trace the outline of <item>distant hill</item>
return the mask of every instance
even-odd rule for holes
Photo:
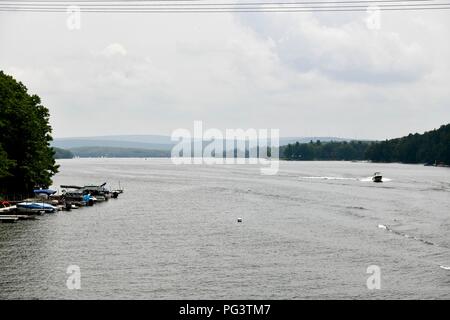
[[[148,144],[172,144],[171,137],[163,135],[110,135],[108,136],[99,136],[80,138],[83,139],[104,140],[115,141],[134,142]]]
[[[166,150],[152,150],[148,149],[128,148],[114,147],[94,146],[89,147],[79,147],[70,149],[73,154],[78,157],[84,158],[89,157],[98,157],[121,158],[135,158],[158,157],[170,157],[170,151]]]
[[[172,141],[170,136],[154,135],[116,135],[114,136],[75,137],[71,138],[55,138],[51,145],[54,147],[69,149],[84,147],[102,147],[125,148],[145,149],[154,150],[162,150],[167,151],[172,149],[176,142]],[[331,141],[349,141],[352,139],[347,139],[331,137],[282,137],[280,140],[280,145],[285,145],[299,141],[299,143],[319,140],[324,142]]]
[[[150,149],[153,150],[169,150],[174,146],[174,142],[170,141],[170,137],[165,137],[169,139],[145,139],[144,136],[140,140],[135,136],[113,136],[109,137],[97,137],[75,138],[55,138],[51,146],[68,149],[83,147],[103,147],[126,148]],[[126,140],[128,138],[131,140]]]
[[[75,156],[82,157],[170,157],[172,148],[177,142],[171,141],[171,136],[155,135],[114,135],[110,136],[75,137],[71,138],[55,138],[51,145],[55,148],[60,148],[70,150]],[[286,145],[297,141],[306,142],[319,140],[324,142],[331,141],[349,141],[350,139],[337,138],[333,137],[282,137],[280,140],[280,145]],[[205,140],[204,145],[208,144]]]
[[[406,137],[379,142],[371,141],[356,141],[352,139],[331,137],[280,137],[280,157],[293,160],[371,160],[375,162],[433,163],[439,163],[450,164],[450,123],[438,129],[421,134],[411,134]],[[170,136],[156,135],[116,135],[112,136],[78,137],[70,138],[55,138],[52,144],[53,147],[68,149],[76,156],[83,157],[170,157],[171,151],[176,142],[171,141]]]
[[[55,147],[53,147],[53,149],[55,153],[54,158],[57,159],[69,159],[74,158],[74,154],[69,150],[59,148]]]

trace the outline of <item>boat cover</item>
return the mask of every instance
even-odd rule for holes
[[[35,192],[33,193],[38,194],[45,194],[49,196],[55,194],[57,191],[49,189],[37,189],[33,191]]]

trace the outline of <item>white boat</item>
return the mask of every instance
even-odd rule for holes
[[[51,205],[47,203],[35,202],[21,202],[23,203],[18,203],[16,206],[18,211],[20,212],[33,213],[38,213],[42,212],[49,213],[53,213],[57,211],[57,207]]]

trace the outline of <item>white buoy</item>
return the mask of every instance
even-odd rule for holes
[[[242,218],[238,218],[237,221],[238,222],[242,222]]]

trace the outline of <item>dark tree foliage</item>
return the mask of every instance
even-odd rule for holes
[[[57,171],[58,167],[55,163],[53,150],[50,146],[51,136],[51,128],[49,124],[49,110],[41,105],[41,99],[36,95],[28,95],[26,86],[0,71],[0,192],[4,193],[29,192],[36,186],[48,187],[51,183],[51,178]]]
[[[315,142],[311,141],[310,143],[300,143],[298,142],[281,147],[280,155],[286,159],[293,160],[365,160],[365,153],[369,144],[368,142],[355,141],[347,142],[327,142],[323,143],[319,140]]]
[[[8,156],[0,144],[0,178],[10,176],[10,175],[9,171],[12,166],[14,163],[12,160],[8,159]]]
[[[379,142],[364,142],[360,141],[342,142],[330,142],[322,143],[319,141],[303,144],[297,143],[281,147],[280,155],[286,159],[291,160],[370,160],[376,162],[389,162],[443,164],[450,165],[450,124],[441,126],[439,129],[420,134],[411,134],[405,137]]]
[[[374,144],[371,144],[366,153],[367,158],[377,162],[392,162],[415,163],[430,163],[428,164],[440,163],[450,165],[450,124],[446,124],[437,129],[421,134],[411,134],[405,137],[389,140]]]

